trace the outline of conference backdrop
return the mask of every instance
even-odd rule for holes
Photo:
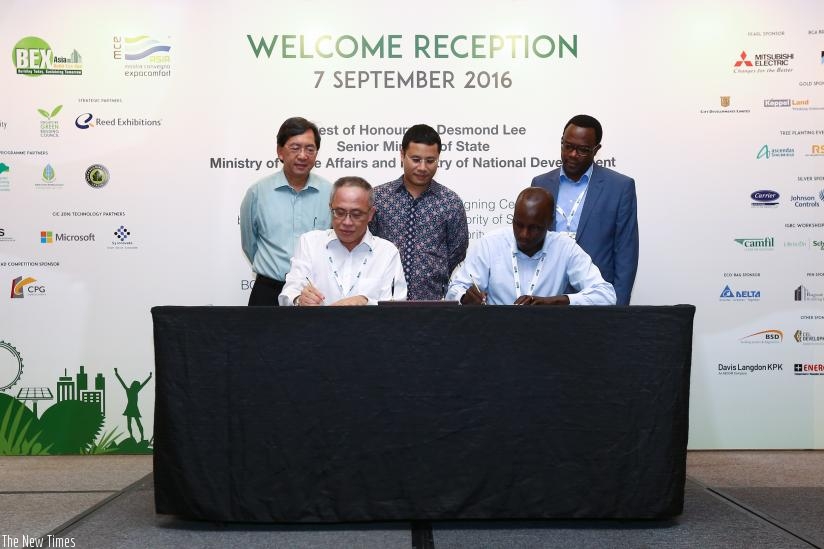
[[[83,2],[39,2],[6,2],[0,22],[0,91],[0,279],[7,289],[0,305],[0,453],[150,452],[152,448],[153,346],[150,307],[157,305],[245,305],[254,276],[239,246],[238,210],[249,185],[279,168],[274,135],[284,118],[303,115],[317,123],[323,135],[315,172],[329,179],[358,174],[376,185],[401,176],[399,142],[407,126],[424,122],[438,129],[445,144],[436,178],[462,196],[473,241],[510,223],[515,197],[536,175],[559,167],[562,126],[575,113],[594,114],[605,128],[597,163],[635,177],[642,253],[632,303],[650,305],[689,303],[697,306],[691,388],[690,448],[824,448],[824,4],[817,1],[652,2],[469,1],[397,3],[377,2]]]

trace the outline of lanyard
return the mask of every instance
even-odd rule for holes
[[[511,250],[512,265],[514,278],[516,299],[522,295],[520,285],[520,279],[515,250]],[[533,295],[534,290],[545,259],[546,259],[546,254],[544,253],[539,262],[531,281],[527,295]]]
[[[369,257],[368,253],[362,263],[360,269],[355,276],[353,283],[347,292],[344,292],[343,284],[337,269],[334,264],[331,254],[328,254],[328,259],[331,271],[342,298],[348,297],[356,285],[362,274],[364,266],[366,265]],[[370,254],[373,252],[370,249]]]
[[[560,206],[556,206],[556,211],[563,217],[566,222],[566,226],[567,232],[571,231],[571,225],[573,221],[574,217],[579,206],[583,200],[588,190],[588,183],[575,201],[568,217],[564,211]]]

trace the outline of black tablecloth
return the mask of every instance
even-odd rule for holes
[[[163,307],[153,308],[156,366],[155,434],[155,491],[157,512],[218,521],[321,522],[498,518],[662,518],[682,512],[688,423],[689,380],[694,307],[489,307],[321,308]]]

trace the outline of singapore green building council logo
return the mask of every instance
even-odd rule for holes
[[[44,75],[60,76],[69,75],[82,75],[82,57],[75,48],[69,55],[58,55],[46,41],[39,37],[29,36],[23,38],[16,43],[12,52],[12,60],[15,66],[17,74],[33,77],[38,77]]]

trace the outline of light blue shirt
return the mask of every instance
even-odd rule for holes
[[[282,170],[260,180],[249,188],[242,202],[240,212],[240,225],[242,249],[256,273],[282,282],[288,273],[296,242],[303,233],[316,229],[326,229],[331,227],[330,196],[332,186],[328,181],[311,173],[304,188],[298,192],[289,186]]]
[[[588,255],[568,236],[553,232],[547,232],[543,247],[531,257],[518,250],[511,227],[492,232],[477,241],[470,247],[466,259],[453,276],[446,299],[459,300],[472,284],[472,278],[481,290],[488,293],[487,302],[492,305],[512,305],[517,297],[512,261],[512,254],[514,250],[518,269],[519,283],[522,294],[544,297],[561,295],[570,283],[579,293],[568,294],[571,305],[615,305],[616,296],[613,286],[604,280]],[[536,269],[541,266],[533,291],[529,291]]]
[[[572,211],[575,203],[582,194],[587,188],[593,172],[594,162],[577,182],[570,179],[565,173],[562,166],[559,177],[559,188],[556,206],[555,218],[556,222],[555,226],[557,231],[576,232],[586,197],[585,193],[571,218]],[[558,211],[558,207],[564,211],[566,218]]]

